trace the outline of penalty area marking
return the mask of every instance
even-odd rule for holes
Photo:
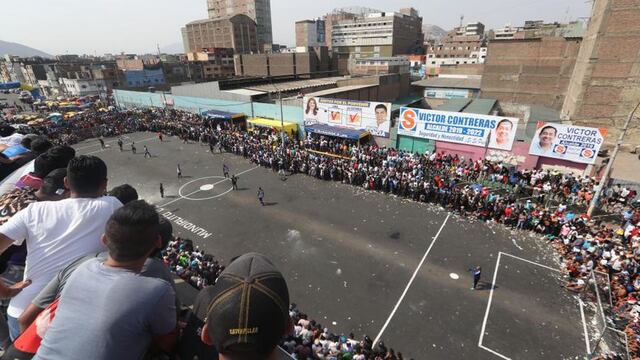
[[[483,340],[490,311],[494,290],[500,265],[500,260],[503,255],[534,265],[556,272],[561,272],[560,270],[546,265],[504,252],[499,252],[497,259],[492,281],[491,286],[489,297],[485,314],[481,329],[478,345],[478,347],[491,353],[505,360],[511,360],[511,358],[500,353],[483,345]],[[587,342],[587,353],[590,353],[589,345]]]

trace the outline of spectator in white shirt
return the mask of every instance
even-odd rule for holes
[[[100,240],[107,221],[113,212],[123,205],[116,198],[103,195],[107,186],[107,166],[102,160],[94,156],[80,156],[71,160],[68,166],[64,185],[70,189],[70,198],[55,202],[37,202],[20,211],[0,227],[0,254],[13,244],[19,245],[26,241],[28,250],[23,281],[9,287],[0,283],[0,296],[11,299],[7,312],[7,319],[12,341],[20,334],[17,319],[33,299],[52,278],[73,259],[92,253],[99,252],[105,249]]]

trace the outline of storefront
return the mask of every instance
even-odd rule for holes
[[[435,148],[435,143],[427,139],[419,138],[408,136],[402,135],[398,135],[397,140],[397,149],[410,152],[415,153],[423,154],[429,152],[433,152]]]

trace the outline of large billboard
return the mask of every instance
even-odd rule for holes
[[[400,118],[398,122],[398,134],[434,140],[477,146],[487,146],[492,149],[511,150],[514,141],[519,119],[508,117],[502,117],[467,113],[451,112],[403,107],[400,113]]]
[[[530,145],[529,154],[545,157],[567,160],[575,162],[590,164],[595,163],[598,153],[606,135],[606,130],[595,128],[552,123],[537,122],[537,129]]]
[[[326,125],[343,127],[360,130],[367,130],[373,135],[383,137],[389,137],[391,104],[387,103],[314,97],[304,97],[303,102],[303,114],[305,126],[321,123]]]

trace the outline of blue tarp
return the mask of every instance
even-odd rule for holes
[[[305,131],[310,133],[314,133],[324,135],[337,137],[355,140],[359,140],[360,138],[365,137],[369,135],[368,131],[338,127],[324,124],[314,124],[312,125],[305,126]]]
[[[203,112],[201,115],[207,118],[212,119],[217,119],[230,120],[236,118],[244,117],[244,115],[243,114],[233,113],[217,110],[210,110]]]
[[[8,89],[19,88],[20,86],[20,82],[6,82],[4,83],[0,83],[0,89]]]

